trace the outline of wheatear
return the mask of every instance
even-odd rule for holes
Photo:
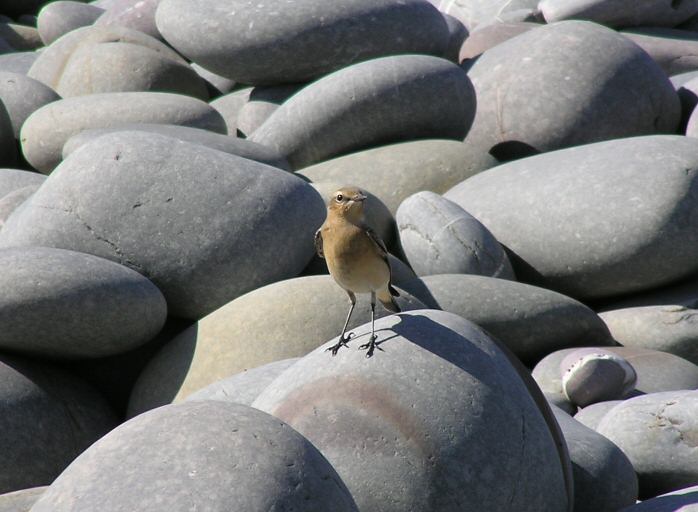
[[[358,347],[367,350],[366,356],[371,357],[377,345],[374,326],[376,297],[386,309],[392,312],[400,312],[400,308],[394,300],[399,294],[391,284],[391,271],[386,247],[378,235],[365,224],[363,204],[366,197],[359,188],[346,186],[334,193],[327,204],[327,218],[315,235],[315,246],[319,256],[325,258],[331,276],[348,294],[351,306],[337,344],[327,349],[334,355],[352,337],[353,333],[346,334],[347,327],[356,303],[355,293],[371,293],[371,336],[369,342]]]

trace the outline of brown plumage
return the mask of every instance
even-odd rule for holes
[[[332,195],[328,203],[327,219],[315,235],[315,244],[318,255],[325,258],[330,273],[334,279],[349,295],[351,306],[338,343],[329,349],[334,356],[341,346],[345,346],[352,334],[346,334],[346,329],[356,302],[355,293],[371,293],[372,329],[370,341],[359,348],[367,349],[367,357],[371,357],[376,347],[374,326],[376,297],[388,311],[397,312],[401,310],[393,298],[399,295],[391,283],[391,271],[386,247],[378,235],[365,223],[363,207],[366,196],[357,187],[343,187]]]

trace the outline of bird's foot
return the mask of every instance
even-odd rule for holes
[[[339,340],[336,344],[332,346],[327,348],[326,351],[331,351],[333,357],[335,356],[340,348],[343,346],[348,348],[347,342],[355,335],[352,331],[341,336]]]
[[[359,347],[360,350],[367,350],[366,357],[368,358],[372,357],[375,349],[383,351],[376,342],[377,337],[374,333],[370,338],[369,342],[361,345]]]

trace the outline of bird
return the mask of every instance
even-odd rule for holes
[[[371,357],[377,347],[375,329],[375,314],[376,298],[389,311],[397,313],[401,311],[395,299],[400,294],[392,285],[391,268],[386,247],[382,239],[366,223],[364,212],[364,201],[368,198],[359,188],[352,186],[345,186],[334,192],[327,202],[327,217],[321,227],[316,231],[314,240],[317,254],[326,261],[329,272],[337,284],[348,294],[351,305],[337,344],[327,349],[334,357],[342,346],[346,347],[354,333],[345,333],[356,303],[356,293],[371,293],[371,335],[368,343],[361,345],[360,349],[367,350],[366,357]]]

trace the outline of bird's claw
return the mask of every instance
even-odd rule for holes
[[[326,349],[326,351],[331,351],[332,356],[336,356],[339,349],[343,346],[348,348],[347,342],[354,336],[353,331],[342,336],[338,342],[334,345]]]
[[[376,342],[377,336],[373,334],[368,342],[359,346],[359,350],[367,350],[366,357],[369,358],[374,354],[374,350],[377,349],[383,352],[383,350]]]

